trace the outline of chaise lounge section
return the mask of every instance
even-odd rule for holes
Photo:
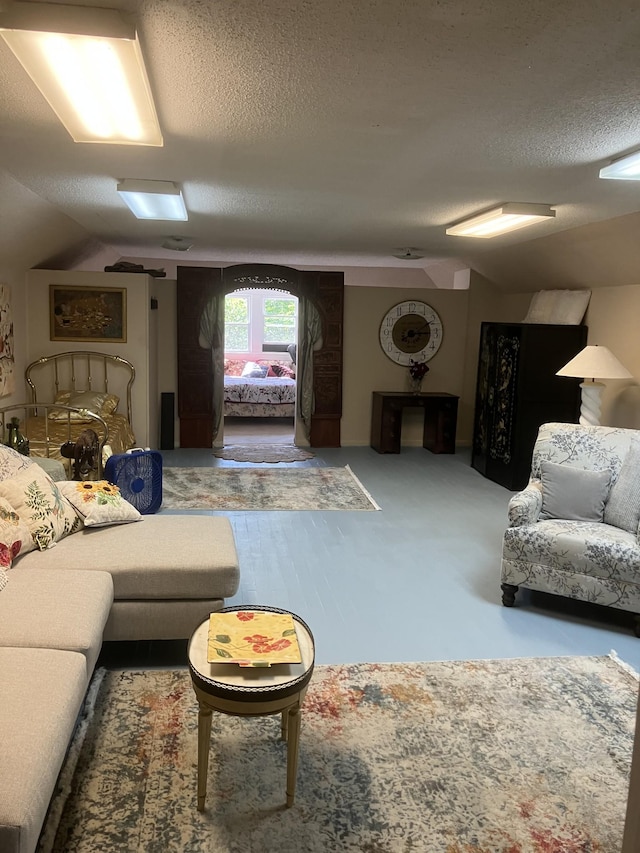
[[[93,527],[81,522],[62,492],[77,487],[71,483],[55,483],[36,463],[0,445],[0,803],[0,852],[5,853],[34,853],[48,807],[103,640],[186,639],[211,611],[220,609],[237,590],[239,582],[238,559],[231,525],[226,517],[164,514],[140,517],[128,510],[131,523],[115,522]],[[97,508],[103,511],[118,504],[115,496],[111,501]]]
[[[31,552],[19,558],[11,572],[34,571],[41,572],[75,570],[108,571],[113,580],[114,600],[104,634],[106,641],[187,639],[196,627],[212,612],[221,609],[239,587],[239,569],[234,537],[228,518],[221,516],[177,515],[161,514],[144,516],[139,522],[98,528],[85,528],[59,541],[54,548]]]
[[[4,853],[31,853],[35,850],[48,807],[102,643],[102,637],[113,599],[113,585],[108,572],[57,571],[33,572],[16,570],[0,594],[0,850]]]

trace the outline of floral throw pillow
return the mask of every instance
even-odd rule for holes
[[[224,359],[224,374],[227,376],[241,376],[244,367],[246,362],[243,360]]]
[[[118,487],[105,480],[100,481],[65,481],[57,484],[62,493],[73,506],[83,520],[85,527],[97,527],[131,522],[141,520],[143,516],[134,506],[123,498]]]
[[[0,483],[0,497],[5,499],[29,530],[36,547],[44,551],[59,540],[81,528],[82,522],[73,507],[63,496],[51,478],[39,465],[34,464],[18,472],[15,476]]]
[[[0,567],[7,569],[11,567],[13,561],[19,554],[23,554],[34,549],[35,545],[29,529],[21,520],[19,516],[8,502],[0,497]]]
[[[0,444],[0,482],[13,477],[20,471],[33,465],[33,461],[29,458],[19,453],[12,448]]]
[[[271,369],[274,374],[279,377],[295,379],[295,372],[291,369],[293,368],[280,364],[275,363],[271,365]]]

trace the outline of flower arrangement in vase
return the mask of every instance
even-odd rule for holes
[[[409,368],[408,366],[410,387],[411,392],[417,394],[421,392],[422,381],[429,370],[429,368],[426,362],[418,362],[410,359]]]

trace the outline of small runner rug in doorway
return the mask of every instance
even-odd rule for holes
[[[163,473],[163,509],[194,510],[311,510],[376,510],[380,509],[349,467],[339,468],[321,467],[272,469],[187,467],[183,468],[165,467]]]
[[[286,744],[281,741],[279,716],[248,718],[213,713],[205,812],[196,811],[197,705],[188,670],[98,671],[89,692],[84,721],[78,726],[43,836],[42,853],[384,853],[620,853],[633,743],[638,678],[611,655],[410,663],[380,663],[316,666],[303,707],[296,795],[292,808],[285,808]]]
[[[246,445],[226,445],[221,448],[214,449],[213,455],[217,458],[242,462],[261,463],[272,463],[304,461],[315,457],[314,453],[298,446],[283,444],[250,444]]]

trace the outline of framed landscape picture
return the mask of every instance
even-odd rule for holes
[[[50,285],[50,340],[57,341],[122,342],[126,342],[126,288],[72,286],[68,285]]]

